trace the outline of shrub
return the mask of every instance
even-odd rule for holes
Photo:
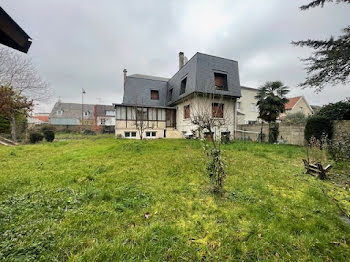
[[[43,140],[44,136],[40,133],[35,131],[31,131],[33,132],[30,132],[29,137],[30,143],[34,144]]]
[[[49,142],[53,142],[55,138],[55,128],[51,125],[45,125],[41,127],[41,131],[44,136],[45,140]]]
[[[53,142],[55,138],[55,132],[51,130],[46,130],[43,134],[45,138],[45,140],[49,142]]]
[[[317,116],[312,116],[307,119],[307,121],[304,132],[305,141],[310,142],[311,137],[315,137],[315,139],[320,140],[321,140],[323,136],[325,136],[329,139],[331,139],[333,135],[333,126],[332,121],[324,117],[315,115]]]
[[[293,113],[287,114],[283,120],[283,122],[293,124],[304,124],[306,122],[306,118],[304,114],[301,112],[296,112],[298,113]]]
[[[224,183],[226,176],[226,167],[221,156],[221,153],[220,149],[212,148],[207,144],[204,144],[204,149],[207,155],[208,159],[207,166],[207,170],[212,186],[212,191],[215,193],[222,193],[223,191]]]
[[[350,162],[350,137],[344,130],[341,134],[331,140],[328,147],[328,151],[331,157],[336,161],[346,161]]]
[[[83,134],[86,135],[96,135],[96,132],[92,130],[87,129],[83,131]]]

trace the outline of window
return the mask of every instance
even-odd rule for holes
[[[216,103],[212,103],[212,117],[215,118],[223,118],[224,110],[223,112],[224,108],[224,104]]]
[[[227,83],[227,76],[226,74],[218,73],[214,73],[215,82],[215,86],[217,90],[228,90]]]
[[[130,120],[135,120],[136,118],[135,107],[127,107],[127,119]]]
[[[126,118],[126,107],[122,106],[117,106],[116,111],[116,118],[119,120],[125,120]]]
[[[251,103],[250,106],[251,112],[256,112],[256,104],[255,103]]]
[[[299,111],[303,113],[303,107],[301,107],[300,106]]]
[[[63,110],[58,110],[57,112],[56,110],[56,115],[62,115],[63,114]]]
[[[101,120],[100,118],[100,123],[101,125],[105,125],[106,121],[106,119],[102,118]]]
[[[131,138],[129,137],[133,138],[136,138],[136,132],[125,132],[124,135],[126,138]]]
[[[187,78],[188,77],[184,78],[181,82],[180,95],[184,94],[186,92]]]
[[[137,114],[136,116],[137,120],[147,120],[147,108],[137,108]]]
[[[105,112],[106,116],[115,116],[115,111],[113,110],[108,110]]]
[[[186,105],[185,107],[184,105],[184,119],[186,119],[190,118],[190,105]]]
[[[172,87],[169,91],[169,101],[173,100],[172,99],[173,92],[173,88]]]
[[[156,136],[156,132],[154,131],[150,132],[146,132],[146,137],[149,138],[155,138]]]
[[[159,91],[157,90],[151,90],[151,100],[159,100]]]
[[[166,113],[165,109],[158,109],[158,121],[165,121],[166,119],[166,115],[165,111]]]
[[[241,102],[237,102],[237,109],[240,110],[241,108]]]
[[[148,120],[157,120],[157,109],[155,108],[149,108],[148,111]]]
[[[84,116],[89,116],[90,114],[90,112],[89,111],[85,111],[84,114]]]

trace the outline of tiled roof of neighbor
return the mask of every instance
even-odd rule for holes
[[[39,120],[43,122],[49,122],[49,116],[31,116],[31,117]]]
[[[289,98],[289,99],[288,103],[285,105],[285,109],[287,110],[291,110],[295,105],[302,97],[303,96],[297,96],[299,97],[295,97]]]
[[[139,78],[158,81],[164,81],[166,82],[170,79],[168,78],[161,77],[146,75],[138,74],[134,74],[127,77],[130,77]]]

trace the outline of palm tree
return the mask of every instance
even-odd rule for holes
[[[289,101],[285,96],[289,91],[288,87],[283,84],[282,82],[278,81],[272,82],[267,82],[262,86],[258,89],[258,93],[255,97],[257,100],[257,104],[259,111],[259,118],[269,123],[269,142],[273,142],[271,136],[271,123],[275,123],[279,115],[284,112],[285,108],[285,104]]]

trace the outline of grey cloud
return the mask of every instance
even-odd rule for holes
[[[240,69],[241,84],[257,87],[266,81],[278,79],[293,87],[291,95],[304,95],[313,103],[321,104],[342,99],[349,95],[349,87],[328,88],[320,94],[316,95],[310,90],[302,90],[296,87],[305,77],[304,67],[297,57],[306,57],[311,51],[295,47],[289,43],[293,40],[305,39],[309,37],[322,38],[340,34],[340,29],[346,26],[349,22],[350,5],[338,5],[328,4],[324,9],[318,8],[302,13],[298,8],[304,1],[284,0],[258,1],[254,0],[226,1],[209,1],[205,0],[191,1],[163,1],[159,0],[143,1],[115,1],[109,0],[99,1],[39,0],[35,1],[3,0],[2,7],[33,37],[34,41],[29,53],[38,69],[46,80],[50,82],[56,93],[55,101],[60,95],[65,102],[79,102],[81,87],[87,91],[86,102],[96,103],[98,97],[105,103],[121,102],[123,90],[122,69],[127,68],[129,73],[150,74],[167,77],[172,76],[177,70],[177,55],[180,50],[189,58],[198,51],[238,60]],[[48,110],[52,103],[42,107]]]

